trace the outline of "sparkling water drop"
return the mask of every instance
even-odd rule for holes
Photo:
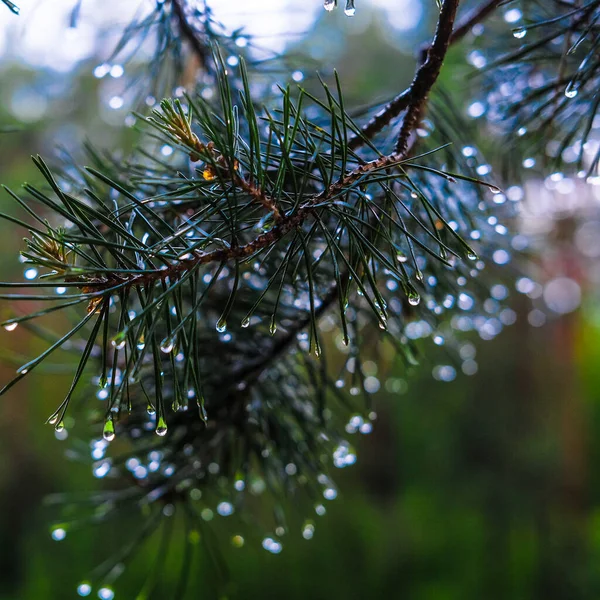
[[[78,585],[77,590],[78,595],[82,597],[84,597],[89,596],[92,590],[90,583],[86,582],[82,582],[82,583]]]
[[[346,5],[344,12],[347,16],[351,17],[355,15],[356,11],[354,4],[354,0],[347,0]]]
[[[221,333],[225,332],[227,328],[227,324],[225,319],[224,318],[220,318],[216,325],[216,330],[220,333]]]
[[[66,530],[62,527],[54,527],[51,532],[51,536],[54,541],[62,541],[66,536]]]
[[[329,11],[329,12],[333,10],[335,8],[337,0],[324,0],[324,6],[325,10]]]
[[[165,417],[160,417],[155,431],[157,435],[158,435],[162,437],[166,435],[167,431],[167,424],[164,418]]]
[[[112,419],[107,419],[105,422],[103,430],[103,438],[107,441],[112,441],[115,437],[114,425]]]
[[[241,323],[241,327],[243,328],[245,328],[249,327],[250,323],[250,319],[251,318],[247,317],[246,318],[245,317]]]
[[[19,323],[14,322],[13,323],[9,323],[5,325],[4,324],[4,329],[9,332],[13,331],[17,328],[18,324]]]
[[[276,322],[274,318],[273,317],[270,324],[270,328],[269,330],[271,335],[273,335],[275,334],[277,330],[277,326]]]
[[[513,31],[513,36],[517,39],[521,39],[525,37],[527,33],[527,32],[526,28],[521,27],[514,30]]]
[[[175,336],[170,336],[166,338],[161,342],[160,348],[162,352],[167,354],[172,352],[173,349],[175,344]]]
[[[126,336],[124,332],[121,332],[115,336],[111,341],[111,344],[115,349],[120,350],[125,347],[126,340]]]
[[[408,301],[411,306],[417,306],[420,302],[420,296],[419,294],[415,292],[411,292],[408,296]]]
[[[570,99],[576,97],[578,93],[578,89],[579,85],[576,81],[571,81],[565,90],[565,96]]]

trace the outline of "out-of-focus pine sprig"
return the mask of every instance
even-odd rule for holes
[[[598,93],[600,82],[600,1],[594,0],[574,4],[555,0],[549,1],[524,0],[507,3],[505,15],[513,34],[511,48],[498,54],[500,36],[506,40],[506,23],[501,27],[492,27],[479,37],[486,59],[479,58],[489,92],[486,100],[489,118],[502,126],[513,143],[522,147],[528,156],[536,157],[553,168],[573,168],[585,177],[597,177],[600,154],[597,135],[600,100]]]

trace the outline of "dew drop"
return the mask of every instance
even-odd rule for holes
[[[520,39],[524,38],[527,33],[527,32],[526,28],[521,27],[514,30],[513,31],[513,35],[515,38]]]
[[[245,317],[241,323],[241,327],[243,328],[245,328],[249,327],[250,323],[250,319],[251,318],[247,317],[246,318]]]
[[[103,430],[103,438],[107,441],[112,441],[115,437],[114,425],[112,419],[107,419],[105,422]]]
[[[166,338],[161,342],[160,348],[162,352],[167,354],[172,352],[175,344],[175,336],[170,336]]]
[[[467,253],[467,258],[470,260],[476,260],[478,259],[478,255],[474,252],[471,250],[470,249]]]
[[[87,582],[83,582],[77,586],[77,592],[80,597],[84,597],[89,596],[92,590],[92,589],[91,585]]]
[[[501,193],[500,187],[499,189],[497,186],[489,186],[489,189],[492,194],[496,195]]]
[[[216,330],[220,333],[221,333],[225,332],[227,328],[227,324],[225,319],[224,318],[220,318],[216,325]]]
[[[345,9],[344,11],[345,15],[351,17],[355,15],[356,11],[354,4],[354,0],[347,0]]]
[[[337,0],[324,0],[324,6],[325,10],[329,11],[329,12],[333,10],[335,8]]]
[[[59,433],[65,430],[64,420],[60,420],[55,426],[55,431]]]
[[[565,90],[565,96],[570,99],[576,97],[578,93],[578,88],[579,84],[575,81],[571,81]]]
[[[276,333],[277,329],[277,325],[275,320],[274,317],[273,317],[271,321],[269,330],[271,335],[273,335]]]
[[[164,418],[160,417],[155,431],[157,435],[161,436],[161,437],[166,435],[167,431],[167,424]]]
[[[147,414],[150,415],[154,415],[156,411],[155,410],[154,406],[152,404],[148,403],[147,406]]]
[[[113,600],[113,599],[115,595],[113,590],[107,587],[103,587],[98,590],[98,597],[102,600]]]
[[[126,343],[125,337],[121,335],[117,336],[111,340],[111,344],[116,350],[120,350],[123,349]]]
[[[58,526],[58,527],[53,528],[51,532],[51,536],[54,541],[62,541],[66,536],[66,530],[62,527]]]
[[[8,324],[4,325],[4,329],[9,332],[13,331],[17,328],[18,324],[19,323],[14,322],[12,323],[6,323]]]
[[[408,301],[411,306],[416,306],[420,303],[420,299],[421,299],[419,294],[415,292],[412,292],[408,294]]]

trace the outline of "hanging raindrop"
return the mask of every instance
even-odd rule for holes
[[[354,0],[347,0],[346,5],[346,7],[344,11],[347,16],[351,17],[355,15],[356,10],[354,4]]]
[[[337,1],[338,0],[324,0],[324,9],[330,12],[331,11],[335,8]]]
[[[114,425],[112,419],[108,418],[105,422],[103,430],[103,438],[107,441],[112,441],[115,437]]]
[[[570,82],[565,90],[565,96],[570,99],[576,97],[578,93],[579,83],[574,80]]]
[[[216,325],[216,330],[220,333],[221,333],[225,332],[227,328],[227,323],[226,321],[222,316],[218,321]]]
[[[175,345],[175,336],[173,335],[164,339],[161,343],[160,348],[162,352],[167,354],[172,352]]]
[[[165,417],[160,417],[155,431],[157,435],[161,436],[161,437],[166,435],[167,431],[167,424],[164,418]]]
[[[411,306],[417,306],[420,302],[420,296],[418,293],[414,292],[410,292],[408,295],[408,301]]]

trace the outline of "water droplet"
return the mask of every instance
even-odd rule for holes
[[[66,531],[63,527],[57,526],[58,527],[54,527],[51,531],[51,536],[53,540],[58,541],[62,541],[66,536]]]
[[[526,36],[527,32],[526,28],[522,27],[518,28],[513,30],[513,36],[518,39],[522,39]]]
[[[496,195],[501,193],[501,190],[496,186],[488,186],[489,189],[492,194]]]
[[[250,323],[250,319],[251,318],[247,317],[246,318],[245,317],[241,323],[241,327],[243,328],[245,328],[249,327]]]
[[[232,545],[237,548],[242,548],[245,542],[244,538],[240,535],[236,535],[232,537]]]
[[[325,10],[329,11],[329,12],[333,10],[335,8],[337,0],[324,0],[324,6]]]
[[[269,330],[271,335],[273,335],[276,333],[277,329],[277,325],[274,317],[273,317],[270,324],[270,328]]]
[[[111,340],[111,344],[115,349],[120,350],[124,348],[126,341],[124,332],[122,332],[118,334]]]
[[[578,93],[579,83],[575,80],[570,82],[565,90],[565,96],[570,99],[576,97]]]
[[[279,554],[282,550],[282,544],[276,541],[269,537],[268,537],[263,540],[262,545],[264,549],[274,554]]]
[[[138,340],[137,344],[136,345],[137,349],[141,351],[142,350],[145,348],[145,338],[143,333]]]
[[[222,516],[229,516],[234,513],[234,508],[232,504],[229,502],[222,502],[218,504],[217,509],[218,514]]]
[[[115,437],[114,425],[112,419],[107,419],[105,422],[103,430],[103,438],[107,441],[112,441]]]
[[[167,354],[172,352],[175,344],[175,337],[174,335],[166,338],[161,342],[160,348],[162,352]]]
[[[4,325],[4,329],[9,332],[13,331],[17,328],[18,324],[19,323],[13,322],[15,323],[8,323]]]
[[[309,540],[313,538],[315,527],[314,523],[309,520],[304,523],[302,531],[302,535],[304,539]]]
[[[476,260],[478,259],[478,255],[472,250],[470,248],[467,253],[467,258],[470,260]]]
[[[155,410],[154,406],[152,404],[148,403],[147,406],[147,414],[150,415],[154,415],[156,411]]]
[[[64,431],[65,427],[64,422],[65,421],[61,420],[55,425],[55,431],[59,433],[63,431]]]
[[[103,587],[99,589],[98,593],[98,597],[102,600],[113,600],[113,599],[115,595],[113,590],[107,587]]]
[[[408,294],[408,301],[411,306],[417,306],[420,302],[420,296],[417,292],[412,292]]]
[[[351,17],[355,15],[356,11],[354,4],[354,0],[347,0],[346,5],[344,12],[347,16]]]
[[[225,332],[227,328],[227,324],[225,319],[221,317],[217,323],[216,326],[216,330],[220,333],[221,333]]]
[[[82,582],[82,583],[78,585],[77,590],[78,595],[82,597],[84,597],[89,596],[92,590],[90,583],[86,582]]]
[[[422,271],[418,270],[417,270],[415,274],[415,279],[416,277],[417,281],[422,282],[424,281],[424,277]]]
[[[161,436],[161,437],[166,435],[167,431],[167,424],[164,418],[165,417],[160,417],[155,431],[157,435]]]
[[[398,252],[396,257],[398,262],[403,263],[407,262],[408,259],[407,259],[406,255],[400,252]]]

